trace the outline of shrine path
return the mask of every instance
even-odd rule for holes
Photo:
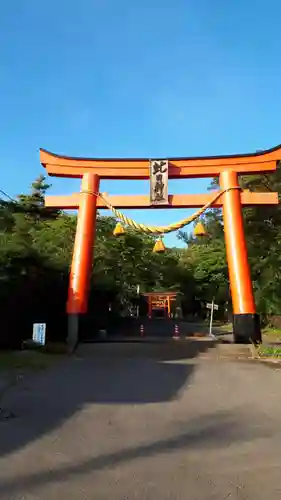
[[[5,405],[16,417],[0,421],[0,499],[57,500],[64,498],[71,500],[134,500],[205,500],[218,499],[269,500],[281,497],[281,433],[280,426],[281,404],[281,371],[258,364],[217,359],[214,346],[205,341],[195,343],[132,344],[93,344],[83,346],[74,358],[69,358],[47,371],[25,380],[6,395]]]

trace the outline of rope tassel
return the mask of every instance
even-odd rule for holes
[[[165,252],[165,247],[163,242],[161,238],[160,238],[158,239],[157,239],[153,248],[153,253],[161,253]]]

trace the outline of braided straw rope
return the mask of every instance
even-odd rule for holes
[[[215,194],[213,198],[205,205],[196,212],[190,216],[176,223],[173,223],[166,226],[151,226],[136,222],[112,206],[102,193],[96,193],[92,191],[84,190],[80,193],[92,194],[96,196],[102,200],[107,208],[111,210],[114,215],[126,225],[133,227],[136,231],[141,232],[147,234],[158,234],[160,235],[165,234],[182,229],[182,228],[191,223],[197,219],[209,208],[225,193],[231,190],[238,189],[242,189],[238,186],[236,187],[232,187],[221,191]]]

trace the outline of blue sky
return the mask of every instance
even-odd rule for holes
[[[35,177],[42,172],[38,152],[39,146],[66,155],[108,157],[164,157],[249,152],[270,147],[281,142],[280,120],[281,102],[280,78],[281,70],[280,60],[281,46],[280,26],[281,4],[276,0],[229,0],[95,0],[65,1],[11,0],[2,4],[0,10],[0,130],[1,188],[13,196],[26,190]],[[185,217],[187,210],[129,211],[137,220],[162,225]],[[111,194],[124,193],[148,194],[148,182],[104,181],[100,189]],[[208,180],[170,181],[170,193],[192,193],[207,191]],[[52,178],[52,194],[66,194],[79,190],[79,181]],[[169,246],[177,242],[175,235],[168,235],[165,241]]]

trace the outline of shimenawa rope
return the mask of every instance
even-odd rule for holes
[[[148,234],[166,234],[171,232],[176,231],[184,227],[197,219],[209,208],[225,193],[231,190],[242,189],[238,186],[236,187],[232,187],[221,191],[215,194],[213,198],[206,204],[196,212],[190,216],[176,223],[173,223],[166,226],[151,226],[140,223],[138,223],[121,212],[112,206],[102,193],[96,193],[89,190],[84,190],[80,192],[82,193],[91,194],[96,196],[101,199],[107,208],[111,210],[114,215],[125,224],[129,226],[134,228],[136,231],[141,232]]]

